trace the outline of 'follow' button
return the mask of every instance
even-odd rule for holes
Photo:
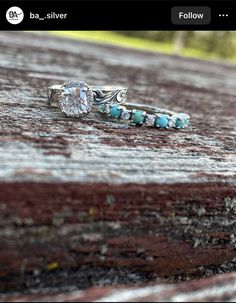
[[[210,23],[211,21],[211,10],[209,7],[205,6],[176,6],[172,8],[171,13],[171,20],[173,24],[178,25],[206,25]]]

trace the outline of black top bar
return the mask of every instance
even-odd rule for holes
[[[87,0],[84,1],[1,1],[0,16],[0,29],[3,30],[129,30],[229,30],[236,30],[236,1],[143,1],[135,1],[131,0],[121,1],[98,1]],[[6,14],[8,10],[8,18],[18,18],[17,11],[8,9],[14,6],[18,6],[23,11],[24,15],[23,21],[17,24],[12,24],[7,21]]]

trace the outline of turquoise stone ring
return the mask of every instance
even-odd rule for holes
[[[178,113],[164,109],[146,105],[140,104],[130,103],[126,103],[125,106],[117,104],[111,104],[107,105],[103,104],[98,108],[98,111],[112,118],[129,121],[130,125],[139,126],[143,125],[155,127],[161,129],[166,129],[171,128],[178,129],[182,129],[186,128],[189,124],[190,118],[188,114],[182,113]]]

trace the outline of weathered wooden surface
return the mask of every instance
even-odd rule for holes
[[[134,287],[130,288],[118,287],[116,289],[111,287],[99,287],[90,289],[83,291],[73,291],[69,293],[58,293],[51,295],[39,295],[9,296],[2,296],[1,299],[7,302],[235,302],[236,298],[236,273],[220,275],[206,279],[196,280],[189,282],[184,282],[176,285],[170,284],[152,284],[145,286]]]
[[[118,284],[145,282],[161,277],[172,281],[210,275],[235,269],[236,221],[236,152],[235,140],[236,132],[235,116],[236,112],[236,69],[234,65],[213,63],[98,45],[27,33],[1,32],[0,39],[0,214],[0,292],[25,292],[29,289],[70,288],[85,288],[93,285]],[[129,86],[129,101],[157,104],[178,111],[185,111],[191,115],[191,127],[181,131],[129,127],[116,121],[106,121],[97,113],[83,120],[68,119],[56,109],[47,108],[46,90],[51,84],[60,83],[70,79],[80,79],[92,84],[101,85],[108,84]]]

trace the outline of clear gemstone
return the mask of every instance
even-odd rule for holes
[[[175,127],[175,123],[176,123],[177,116],[174,116],[174,115],[170,117],[169,120],[168,126],[171,127]]]
[[[131,115],[131,111],[126,109],[127,108],[124,108],[121,114],[121,119],[128,120],[129,120]]]
[[[105,111],[108,116],[110,113],[111,106],[109,105],[105,105],[105,109],[106,107]]]
[[[156,120],[156,116],[155,115],[147,114],[145,124],[149,126],[154,126],[155,120]]]
[[[62,111],[63,112],[68,116],[77,117],[84,116],[90,112],[92,108],[93,99],[93,95],[92,91],[86,83],[82,81],[72,81],[65,83],[62,87],[62,97],[59,103],[60,103],[60,107]]]

